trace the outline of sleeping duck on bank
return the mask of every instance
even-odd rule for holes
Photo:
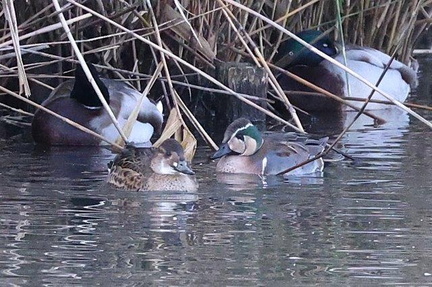
[[[119,134],[84,72],[81,66],[78,66],[75,72],[75,79],[64,82],[57,87],[41,105],[79,124],[92,130],[113,142],[118,138]],[[74,127],[63,121],[39,109],[35,113],[32,123],[32,134],[35,142],[46,145],[87,146],[99,145],[104,143],[99,139]],[[141,97],[141,93],[124,83],[112,79],[100,78],[96,69],[92,64],[88,64],[90,71],[105,99],[111,108],[120,126],[123,127]],[[150,139],[155,131],[160,132],[163,121],[163,116],[156,106],[148,98],[144,98],[137,120],[134,125],[128,141],[140,145],[147,146],[151,145]]]
[[[348,87],[352,97],[366,99],[373,90],[361,81],[307,48],[295,40],[291,38],[281,44],[278,50],[276,65],[287,70],[316,85],[340,97],[348,97]],[[374,85],[377,81],[392,57],[374,48],[346,45],[346,66]],[[417,86],[417,78],[416,71],[394,59],[378,87],[396,100],[404,103],[412,88]],[[316,111],[341,110],[341,104],[325,96],[312,96],[301,94],[294,91],[311,92],[315,91],[280,73],[279,82],[283,89],[291,92],[289,97],[293,104],[304,110],[312,112]],[[334,42],[328,36],[317,30],[306,30],[295,35],[337,61],[345,65],[343,56],[336,47]],[[368,103],[367,110],[386,109],[388,105],[376,103]],[[389,101],[376,91],[371,99]],[[356,106],[360,108],[364,102],[349,101]]]

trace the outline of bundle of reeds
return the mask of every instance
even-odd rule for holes
[[[396,51],[405,62],[409,60],[416,40],[422,31],[429,26],[432,12],[430,8],[431,0],[329,1],[324,0],[304,1],[280,0],[276,1],[228,0],[97,1],[83,1],[66,0],[61,8],[56,0],[13,1],[3,0],[2,34],[0,48],[2,102],[12,106],[18,106],[9,100],[11,95],[22,94],[31,95],[29,100],[19,97],[30,105],[41,102],[58,79],[66,77],[78,60],[66,31],[70,29],[72,37],[86,60],[98,63],[101,68],[112,77],[122,78],[129,81],[140,90],[144,90],[152,76],[158,79],[157,97],[162,93],[167,107],[177,109],[179,118],[184,115],[213,147],[213,142],[183,100],[194,97],[196,90],[211,90],[196,79],[195,75],[205,79],[216,87],[211,92],[228,94],[258,109],[281,122],[299,130],[303,130],[294,110],[276,81],[268,65],[281,41],[291,36],[291,32],[318,27],[322,30],[332,29],[335,37],[356,44],[371,46],[391,53]],[[235,92],[213,77],[215,65],[218,61],[252,62],[266,70],[270,75],[269,80],[277,99],[283,101],[294,119],[293,123],[279,117],[249,98]],[[64,16],[68,23],[60,23],[59,15]],[[41,87],[46,91],[40,92]]]

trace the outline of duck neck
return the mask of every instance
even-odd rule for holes
[[[93,87],[89,81],[81,66],[78,66],[75,72],[75,81],[74,86],[71,92],[71,98],[75,99],[80,103],[86,106],[91,107],[101,107],[102,103]],[[88,66],[93,77],[103,96],[109,105],[109,93],[107,88],[99,77],[97,72],[93,65],[89,64]]]

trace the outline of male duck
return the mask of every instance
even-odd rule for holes
[[[157,191],[166,190],[189,191],[196,191],[198,187],[193,171],[185,160],[183,148],[175,139],[167,139],[161,144],[159,148],[138,148],[131,146],[127,147],[108,164],[109,173],[107,181],[114,186],[128,190],[142,190]]]
[[[115,141],[119,134],[86,76],[82,68],[78,66],[75,72],[75,79],[65,82],[58,86],[42,104],[45,107],[82,125],[96,132],[111,141]],[[47,145],[98,145],[102,143],[99,139],[80,130],[41,110],[37,110],[32,121],[32,134],[35,142]],[[125,84],[111,79],[100,78],[93,64],[87,64],[97,84],[117,119],[121,128],[126,123],[127,119],[137,104],[138,99],[142,96],[139,92]],[[149,99],[145,98],[138,116],[128,141],[149,147],[151,137],[154,131],[160,131],[163,121],[163,115]]]
[[[261,175],[275,175],[306,161],[322,152],[328,139],[324,138],[320,140],[311,140],[299,136],[276,134],[270,134],[263,137],[257,128],[247,118],[239,118],[230,124],[226,129],[222,143],[218,151],[210,158],[214,159],[221,158],[217,164],[216,168],[216,172],[254,174]],[[286,173],[283,175],[296,175],[307,174],[322,171],[324,166],[322,157],[307,164]]]
[[[367,99],[372,89],[356,78],[345,72],[345,71],[316,54],[295,40],[291,38],[281,44],[278,50],[277,65],[288,70],[312,83],[341,97],[348,97],[348,85],[352,97]],[[391,58],[390,56],[373,48],[348,45],[346,49],[346,66],[373,84],[377,82]],[[415,70],[394,59],[378,87],[383,91],[397,100],[403,102],[407,97],[410,91],[410,87],[415,87],[417,83],[417,76]],[[342,54],[338,52],[333,41],[327,35],[315,30],[306,30],[296,35],[326,54],[343,64],[345,63]],[[340,110],[340,105],[324,96],[317,96],[305,100],[305,95],[294,94],[291,98],[294,104],[308,111]],[[280,75],[280,84],[285,90],[298,91],[313,91],[285,75]],[[367,109],[371,110],[378,109],[385,109],[387,105],[376,103],[368,103]],[[376,91],[371,99],[380,100],[388,100]],[[360,108],[363,102],[350,102]]]

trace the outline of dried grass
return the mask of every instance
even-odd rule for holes
[[[391,54],[396,53],[403,62],[409,62],[413,49],[413,45],[423,30],[431,25],[431,0],[330,1],[326,0],[304,1],[281,0],[277,1],[185,0],[140,1],[136,0],[108,1],[87,1],[84,6],[72,0],[67,0],[61,10],[80,51],[86,59],[99,62],[99,67],[113,75],[128,80],[139,89],[152,86],[147,81],[158,78],[156,85],[169,109],[175,108],[179,117],[185,116],[212,147],[216,146],[183,100],[194,97],[198,89],[207,90],[207,85],[195,79],[206,79],[218,88],[212,88],[213,93],[227,93],[280,121],[302,132],[302,126],[284,93],[280,90],[267,65],[282,40],[286,39],[291,32],[318,27],[322,30],[331,30],[332,36],[350,43],[375,47]],[[70,70],[77,62],[77,56],[71,47],[71,41],[59,21],[59,15],[54,6],[56,1],[42,0],[27,1],[21,0],[13,1],[3,0],[3,8],[20,7],[10,18],[1,17],[0,48],[1,86],[11,87],[11,78],[19,79],[23,84],[23,75],[27,76],[32,88],[51,79],[52,75],[40,75],[36,71],[48,65],[56,65],[59,72],[55,77],[62,76],[62,72]],[[283,101],[294,119],[294,124],[279,117],[267,109],[264,109],[249,97],[236,93],[213,78],[216,61],[252,61],[268,70],[272,87],[276,91],[275,99]],[[29,100],[40,101],[40,96],[32,95]],[[278,29],[278,25],[285,27],[288,32]],[[11,47],[15,48],[15,53],[11,54]],[[22,92],[18,87],[15,92]]]

